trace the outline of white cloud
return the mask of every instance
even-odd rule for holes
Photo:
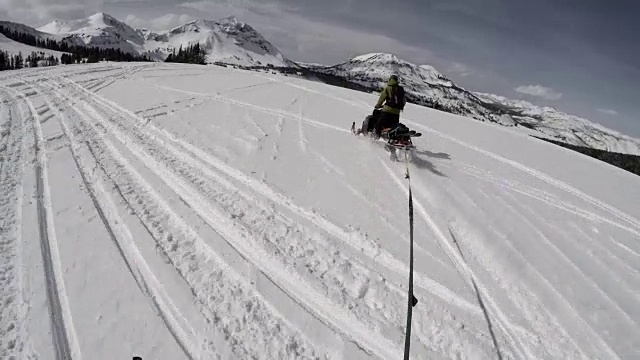
[[[0,14],[6,15],[11,20],[30,24],[41,23],[62,15],[77,14],[79,15],[92,8],[92,4],[88,2],[86,6],[80,2],[75,0],[62,0],[54,2],[45,0],[33,0],[29,1],[19,0],[0,0]]]
[[[556,91],[550,88],[539,85],[523,85],[515,89],[517,92],[528,95],[541,98],[547,100],[558,100],[562,98],[563,94]]]
[[[402,58],[425,59],[419,63],[433,63],[434,56],[428,50],[406,44],[386,36],[346,28],[294,16],[288,16],[287,21],[279,24],[256,24],[256,28],[282,50],[284,54],[295,60],[314,62],[322,62],[329,66],[336,63],[346,61],[351,57],[373,52],[386,52],[393,53]],[[349,41],[336,41],[336,39],[349,39]]]
[[[448,67],[447,72],[454,73],[462,77],[465,77],[470,75],[471,73],[470,68],[466,65],[461,63],[455,62],[453,62],[449,68]]]
[[[178,3],[178,7],[182,7],[195,10],[198,11],[204,11],[208,12],[212,10],[213,7],[215,7],[215,4],[208,1],[196,1],[194,2],[187,2],[179,4]]]
[[[292,11],[296,8],[292,6],[280,3],[259,1],[255,0],[201,0],[199,1],[192,1],[179,4],[178,7],[182,7],[204,12],[215,13],[223,9],[234,9],[241,12],[245,10],[262,15],[282,15],[283,12],[288,11]]]
[[[610,109],[598,108],[597,111],[603,114],[609,115],[612,116],[616,116],[619,114],[616,110]]]
[[[186,2],[178,5],[188,13],[194,10],[198,11],[198,16],[214,20],[231,15],[236,15],[240,20],[249,24],[262,34],[265,38],[276,46],[288,57],[293,60],[330,64],[346,61],[351,57],[372,52],[387,52],[394,53],[403,58],[412,59],[421,59],[417,62],[437,65],[445,62],[434,63],[435,56],[426,49],[404,43],[390,37],[310,18],[298,13],[294,6],[277,2],[266,3],[258,0],[203,0]]]
[[[123,21],[134,28],[144,28],[155,31],[169,30],[187,23],[194,20],[192,16],[184,14],[167,14],[157,18],[149,19],[145,19],[129,14]]]

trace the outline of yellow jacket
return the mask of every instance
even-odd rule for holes
[[[394,114],[400,114],[401,110],[396,108],[393,108],[387,105],[382,106],[386,100],[392,98],[394,92],[397,88],[398,84],[396,80],[392,78],[390,78],[386,86],[383,90],[375,107],[376,108],[383,108],[381,111]],[[406,104],[406,99],[404,101]]]

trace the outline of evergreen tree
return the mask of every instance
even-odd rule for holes
[[[175,48],[173,51],[167,58],[164,62],[190,63],[199,64],[206,64],[206,56],[205,52],[202,48],[199,43],[189,45],[185,50],[182,46],[180,46],[176,55]]]

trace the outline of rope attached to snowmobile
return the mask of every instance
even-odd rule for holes
[[[406,172],[405,176],[409,184],[409,214],[410,236],[410,248],[409,271],[408,305],[407,316],[407,322],[405,342],[404,360],[409,360],[410,350],[411,324],[412,322],[412,308],[416,305],[418,301],[415,297],[413,291],[413,255],[414,235],[413,237],[414,230],[413,203],[409,167],[409,150],[405,150],[405,158]]]

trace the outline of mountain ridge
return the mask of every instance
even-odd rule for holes
[[[286,58],[279,50],[248,24],[240,21],[234,15],[217,20],[197,19],[167,31],[155,32],[145,29],[135,29],[112,16],[104,13],[97,13],[86,18],[63,22],[55,20],[35,30],[43,33],[47,32],[72,44],[114,48],[137,55],[147,55],[160,62],[181,46],[185,47],[194,43],[200,43],[206,53],[206,60],[211,63],[220,62],[249,66],[276,66],[299,67],[296,63]]]

